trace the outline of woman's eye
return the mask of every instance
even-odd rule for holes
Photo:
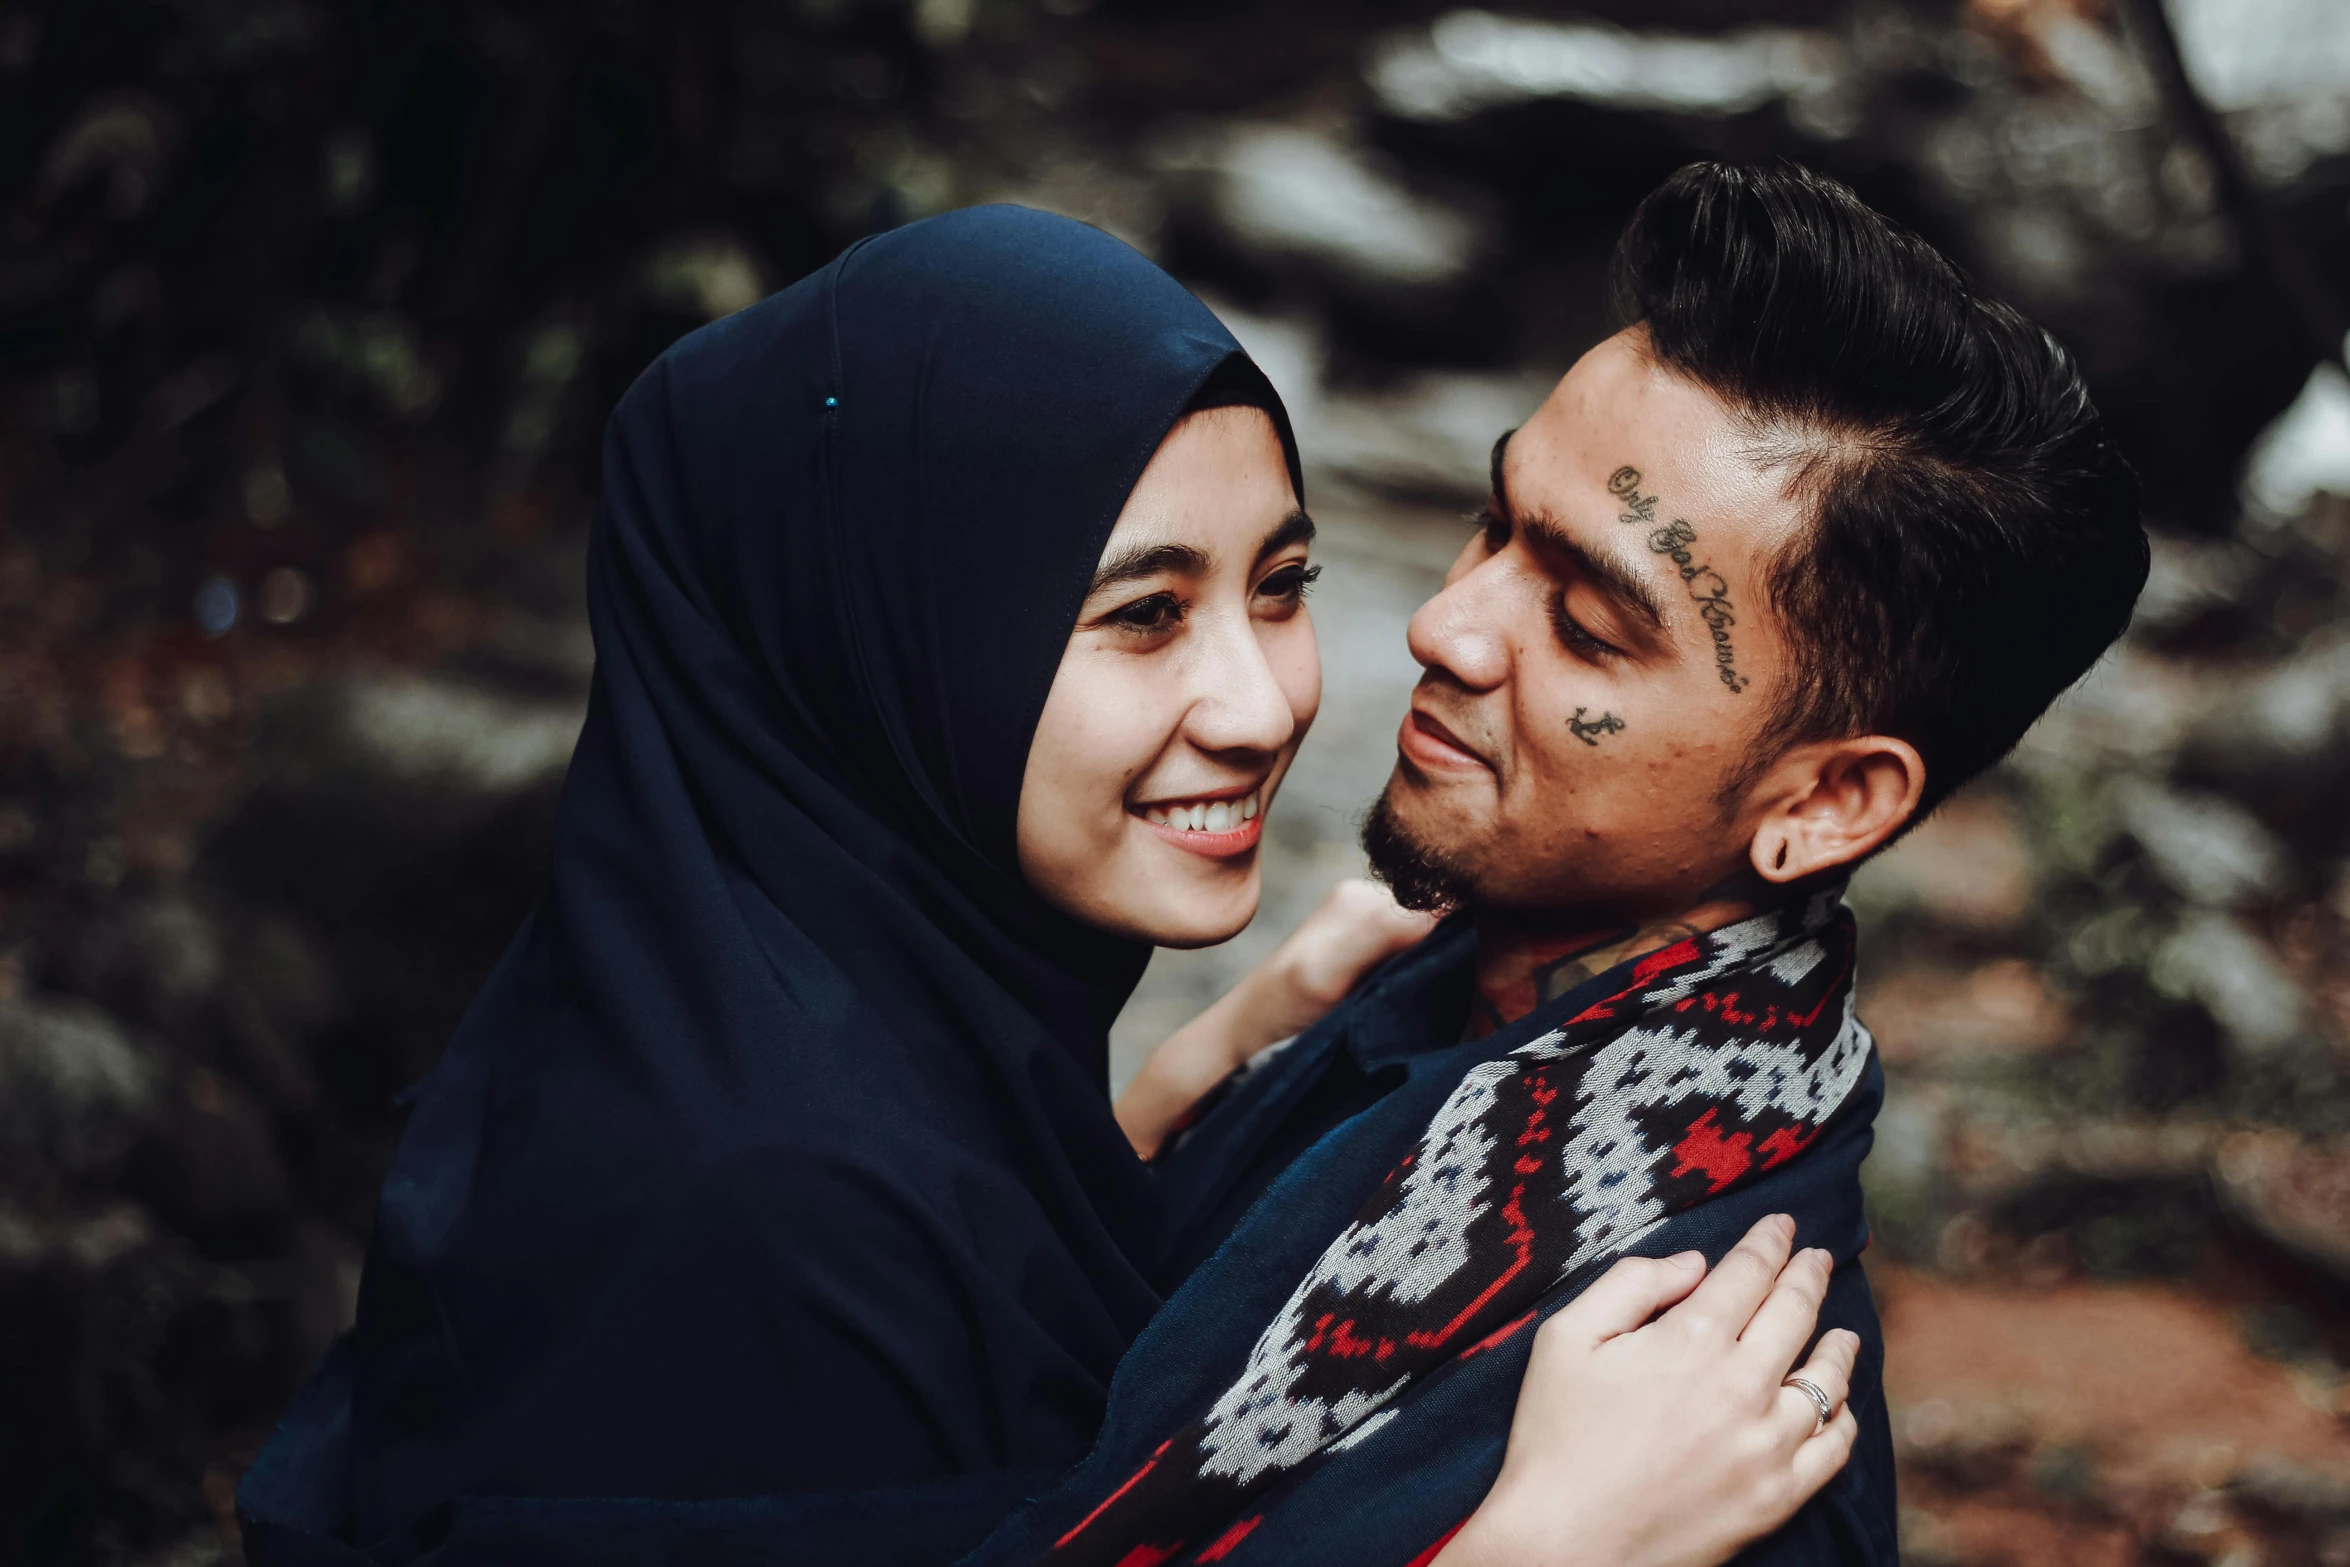
[[[1595,636],[1579,623],[1567,609],[1564,595],[1553,602],[1551,616],[1555,631],[1562,643],[1571,651],[1587,659],[1598,660],[1620,655],[1621,650]]]
[[[1102,618],[1105,623],[1126,631],[1145,634],[1164,632],[1179,624],[1183,617],[1184,607],[1173,593],[1161,592],[1149,595],[1112,611]]]
[[[1270,574],[1259,584],[1258,595],[1285,605],[1294,606],[1305,598],[1321,574],[1321,568],[1300,562],[1283,566]]]

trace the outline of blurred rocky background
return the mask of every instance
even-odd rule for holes
[[[800,276],[864,232],[977,199],[1017,199],[1095,220],[1163,259],[1222,309],[1292,398],[1325,531],[1326,714],[1271,825],[1267,913],[1225,950],[1162,957],[1119,1028],[1120,1074],[1345,875],[1413,673],[1399,629],[1463,538],[1488,446],[1605,327],[1598,284],[1616,227],[1653,181],[1692,156],[1794,156],[1848,180],[2064,336],[2147,480],[2157,568],[2131,640],[2003,768],[1862,877],[1866,1002],[1894,1082],[1871,1175],[1911,1562],[2350,1564],[2350,379],[2350,12],[2332,0],[1534,0],[1503,13],[1411,0],[603,0],[569,5],[413,0],[0,0],[0,1562],[209,1564],[237,1557],[230,1491],[282,1403],[350,1312],[373,1196],[404,1102],[533,894],[590,663],[578,582],[602,416],[670,339]]]

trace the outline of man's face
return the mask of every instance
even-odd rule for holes
[[[1721,793],[1755,757],[1789,656],[1764,595],[1764,565],[1803,523],[1803,507],[1786,493],[1786,471],[1758,460],[1752,438],[1708,391],[1648,360],[1637,328],[1594,347],[1497,454],[1489,526],[1464,549],[1439,592],[1412,617],[1408,644],[1424,671],[1399,736],[1398,761],[1367,838],[1405,892],[1415,858],[1438,896],[1524,916],[1642,920],[1679,912],[1745,861],[1754,814]]]

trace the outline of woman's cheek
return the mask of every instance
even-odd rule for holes
[[[1294,752],[1317,716],[1322,693],[1322,676],[1317,640],[1309,612],[1301,607],[1291,619],[1276,626],[1267,655],[1275,677],[1287,700],[1297,729],[1287,749]]]
[[[1092,721],[1082,763],[1087,776],[1089,833],[1104,849],[1127,829],[1130,799],[1138,785],[1147,785],[1151,770],[1165,752],[1181,710],[1179,694],[1168,689],[1166,658],[1122,656],[1106,661],[1092,690],[1088,710]]]
[[[1055,902],[1086,902],[1104,850],[1122,826],[1123,786],[1127,780],[1115,718],[1124,697],[1115,652],[1088,644],[1082,635],[1066,652],[1033,737],[1023,785],[1019,826],[1021,861],[1030,881]]]

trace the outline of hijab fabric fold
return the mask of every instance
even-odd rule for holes
[[[460,1498],[708,1498],[869,1490],[1066,1463],[1095,1432],[1113,1366],[1160,1302],[1147,1280],[1159,1200],[1106,1105],[1106,1031],[1149,955],[1054,912],[1019,877],[1013,828],[1031,734],[1115,516],[1158,444],[1209,381],[1250,380],[1296,455],[1273,393],[1207,309],[1133,249],[1082,224],[1014,207],[966,209],[866,240],[802,283],[683,340],[646,371],[612,416],[588,581],[598,662],[588,719],[562,794],[552,884],[427,1083],[386,1183],[348,1362],[348,1495],[334,1532],[363,1549]]]

